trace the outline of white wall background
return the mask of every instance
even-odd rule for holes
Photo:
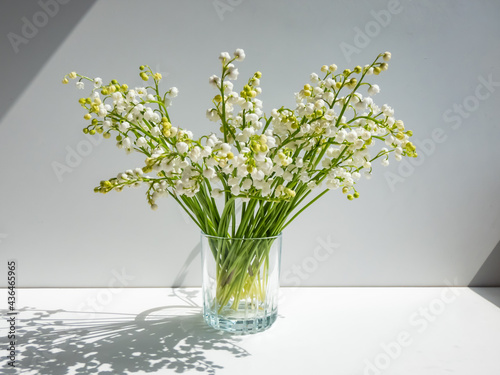
[[[265,111],[293,103],[293,95],[322,64],[336,63],[341,69],[371,62],[379,52],[391,51],[393,55],[389,70],[375,79],[382,89],[375,102],[388,103],[414,132],[420,158],[410,163],[376,167],[373,178],[360,184],[361,198],[350,203],[340,192],[331,192],[297,220],[284,234],[282,273],[283,285],[397,285],[443,285],[450,281],[459,285],[500,285],[500,161],[498,106],[500,95],[500,2],[485,1],[305,1],[225,0],[143,1],[121,0],[77,2],[68,0],[15,52],[7,33],[22,35],[23,16],[30,20],[43,9],[36,1],[2,1],[1,6],[0,221],[1,281],[5,280],[5,259],[18,259],[19,286],[105,286],[114,279],[128,286],[200,285],[198,232],[170,199],[162,202],[158,211],[150,211],[142,191],[125,191],[119,194],[95,195],[92,189],[100,180],[141,164],[141,159],[118,151],[110,140],[92,146],[88,154],[68,165],[68,150],[78,150],[88,138],[80,130],[85,125],[77,99],[82,92],[60,83],[64,74],[74,71],[139,85],[138,66],[147,63],[164,74],[164,87],[177,86],[181,91],[170,112],[175,123],[199,134],[215,128],[204,116],[213,94],[206,79],[219,71],[218,52],[244,48],[248,58],[239,65],[241,82],[256,70],[261,70]],[[66,164],[73,170],[57,178],[52,163]],[[331,247],[333,254],[318,261],[319,247]],[[370,35],[361,41],[358,29]],[[354,48],[350,54],[343,51],[348,44]]]

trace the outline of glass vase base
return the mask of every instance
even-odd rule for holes
[[[250,334],[264,331],[271,327],[271,325],[277,320],[277,311],[272,312],[272,313],[255,317],[245,317],[244,311],[241,313],[242,317],[237,317],[235,313],[230,317],[223,316],[212,312],[204,312],[204,321],[211,327],[215,329],[236,334]]]

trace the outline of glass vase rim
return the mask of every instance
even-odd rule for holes
[[[201,235],[208,238],[218,239],[225,240],[240,240],[244,241],[253,240],[259,240],[274,239],[281,238],[283,232],[281,232],[277,235],[273,236],[259,237],[243,237],[245,238],[239,237],[222,237],[218,236],[210,235],[207,234],[202,231],[200,231]]]

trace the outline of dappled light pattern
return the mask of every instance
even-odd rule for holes
[[[167,369],[174,373],[181,373],[194,370],[204,374],[214,374],[223,367],[208,359],[211,350],[225,351],[237,357],[249,356],[247,352],[236,344],[240,338],[213,330],[205,325],[199,308],[194,306],[168,306],[147,310],[137,315],[125,313],[94,313],[59,310],[40,310],[33,308],[21,308],[17,317],[18,324],[17,351],[17,369],[8,369],[5,357],[0,360],[0,365],[6,374],[10,373],[59,375],[68,373],[110,375],[141,371],[152,372]],[[5,346],[5,335],[1,346]],[[5,309],[1,315],[6,316]]]

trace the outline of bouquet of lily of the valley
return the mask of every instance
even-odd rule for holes
[[[279,234],[302,212],[330,190],[340,189],[350,201],[359,197],[355,184],[361,177],[370,178],[375,160],[380,159],[382,165],[388,166],[391,152],[396,161],[405,156],[416,157],[415,147],[408,139],[413,135],[394,115],[394,110],[389,105],[377,106],[371,98],[380,91],[378,85],[365,82],[366,77],[387,70],[391,54],[387,52],[379,55],[372,64],[338,71],[336,65],[322,65],[320,74],[311,73],[310,81],[295,94],[296,108],[281,107],[272,110],[269,116],[263,113],[261,99],[261,72],[255,72],[239,90],[233,83],[240,75],[234,62],[245,60],[244,50],[237,49],[232,56],[225,52],[220,54],[221,74],[210,76],[209,82],[216,92],[212,100],[213,106],[207,112],[208,119],[218,124],[214,132],[195,139],[192,132],[179,126],[180,121],[170,117],[168,108],[179,90],[173,87],[162,93],[159,87],[162,76],[146,65],[140,67],[140,75],[146,86],[133,88],[114,79],[104,84],[101,78],[91,78],[72,72],[65,77],[63,83],[75,78],[78,89],[90,82],[92,94],[79,100],[85,112],[84,118],[89,121],[83,133],[100,133],[105,138],[115,137],[117,147],[127,152],[138,152],[145,155],[144,165],[120,173],[116,176],[102,181],[94,190],[103,194],[145,184],[147,200],[153,210],[160,198],[170,196],[177,202],[203,232],[215,238],[243,239],[254,238],[270,238]],[[211,245],[218,268],[218,306],[223,306],[231,301],[235,307],[241,299],[251,294],[264,293],[254,283],[256,271],[266,260],[266,249],[221,249],[215,240]]]

